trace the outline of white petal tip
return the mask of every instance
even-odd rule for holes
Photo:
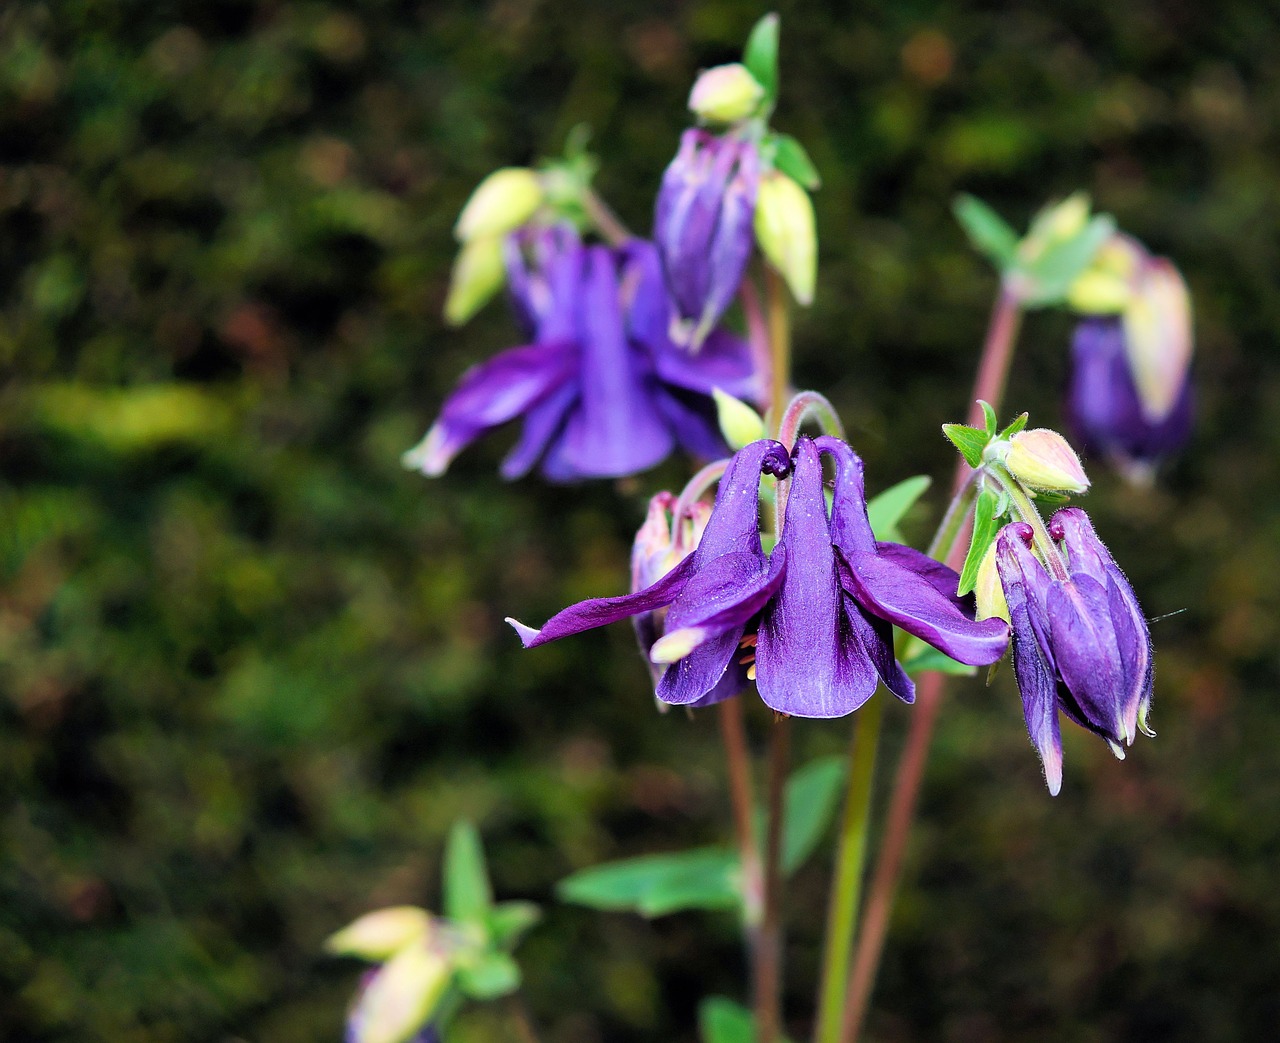
[[[506,617],[505,622],[509,624],[516,632],[526,649],[541,636],[541,631],[527,626],[512,617]]]

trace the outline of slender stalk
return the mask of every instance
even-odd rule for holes
[[[777,383],[773,370],[774,363],[770,348],[769,332],[762,310],[757,290],[751,278],[746,276],[739,287],[739,299],[742,306],[746,322],[749,347],[755,372],[761,375],[757,405],[761,412],[767,412],[774,400],[774,389]]]
[[[898,765],[879,852],[868,893],[865,916],[848,982],[840,1041],[854,1043],[860,1033],[878,967],[929,750],[945,686],[946,675],[927,671],[920,678],[905,745]],[[985,400],[999,411],[1022,317],[1019,299],[1003,285],[995,301],[970,402],[968,423],[977,427],[984,420],[978,401]],[[930,553],[958,570],[963,564],[969,515],[962,515],[963,524],[947,526],[950,510],[943,526],[955,529],[951,547],[943,547],[937,538]],[[953,488],[959,494],[974,474],[962,457],[957,463]]]
[[[742,882],[744,909],[744,928],[752,967],[757,962],[758,938],[764,912],[764,893],[762,869],[752,813],[754,802],[742,699],[732,698],[718,703],[716,709],[726,756],[734,829],[742,865]]]
[[[634,238],[631,232],[597,192],[593,188],[585,187],[580,198],[588,217],[602,237],[612,246],[622,246]]]
[[[790,396],[790,369],[791,347],[788,291],[782,277],[773,269],[766,265],[764,277],[767,303],[767,322],[771,359],[771,421],[774,428],[779,424]]]
[[[728,467],[728,460],[720,460],[704,466],[688,482],[680,494],[672,510],[672,529],[677,548],[683,548],[683,519],[691,516],[693,506],[722,476]]]
[[[767,794],[767,826],[764,869],[764,912],[758,952],[756,983],[756,1007],[757,1043],[775,1043],[781,1032],[782,958],[781,903],[781,847],[784,819],[784,796],[790,756],[790,719],[779,714],[770,728]]]
[[[816,1043],[835,1043],[839,1038],[844,1000],[844,986],[848,974],[867,844],[870,805],[876,753],[883,717],[884,698],[878,693],[857,712],[849,753],[849,779],[838,843],[836,865],[832,880],[818,1007],[818,1019],[814,1037]]]
[[[511,996],[508,1005],[519,1043],[538,1043],[538,1038],[533,1026],[532,1019],[522,998],[518,993]]]

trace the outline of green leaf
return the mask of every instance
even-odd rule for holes
[[[460,990],[471,999],[488,1000],[507,995],[517,990],[521,983],[521,973],[518,965],[510,955],[498,952],[490,952],[484,954],[475,964],[459,968],[455,979]]]
[[[774,149],[774,167],[811,191],[818,189],[821,184],[821,178],[807,152],[797,139],[785,133],[775,133],[770,139]]]
[[[703,1043],[755,1043],[756,1033],[752,1013],[733,1001],[723,997],[709,997],[700,1004],[698,1018],[700,1035]]]
[[[989,437],[994,437],[997,431],[999,424],[994,408],[987,402],[980,399],[978,403],[983,413],[987,433]]]
[[[740,901],[738,855],[734,852],[720,848],[702,848],[680,853],[644,856],[582,870],[561,881],[557,887],[557,894],[562,900],[598,909],[634,911],[651,918],[686,909],[725,909],[735,907]]]
[[[903,665],[906,671],[913,674],[925,671],[933,671],[960,676],[973,676],[976,672],[976,668],[958,662],[939,650],[920,642],[914,642],[915,647],[919,649],[917,653],[910,656]]]
[[[961,424],[943,424],[943,432],[962,454],[971,467],[977,468],[981,465],[983,452],[990,439],[988,432]]]
[[[1013,264],[1019,241],[1017,233],[994,211],[984,203],[972,195],[961,194],[953,201],[953,213],[964,229],[975,249],[989,259],[997,269],[1002,272]]]
[[[492,893],[479,836],[474,826],[469,821],[459,820],[452,827],[445,851],[443,872],[444,910],[447,917],[460,923],[484,921],[492,907]]]
[[[984,556],[995,538],[1000,527],[997,518],[997,512],[1000,500],[997,494],[988,489],[983,489],[978,495],[974,514],[973,535],[960,577],[958,594],[962,596],[972,591],[975,587],[978,570]]]
[[[509,948],[514,946],[525,932],[541,918],[541,911],[534,903],[515,901],[500,903],[491,910],[487,919],[488,932],[492,945],[499,948]]]
[[[998,438],[1003,439],[1007,439],[1023,430],[1026,426],[1029,420],[1029,413],[1024,412],[999,433]]]
[[[904,480],[883,491],[868,502],[867,507],[869,520],[877,539],[901,542],[897,524],[931,484],[931,477],[924,475],[919,475]]]
[[[1042,307],[1061,303],[1075,279],[1086,269],[1099,249],[1115,233],[1115,223],[1112,216],[1103,214],[1094,216],[1078,235],[1049,247],[1026,271],[1031,287],[1025,299],[1026,306]]]
[[[766,104],[772,107],[778,96],[778,85],[779,15],[771,12],[760,19],[750,33],[743,55],[743,63],[765,90]]]
[[[840,755],[814,760],[795,773],[787,783],[785,798],[785,815],[781,856],[781,866],[784,874],[789,875],[802,865],[820,841],[837,808],[846,773],[846,759]]]

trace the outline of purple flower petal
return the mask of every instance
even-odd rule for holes
[[[657,687],[657,696],[664,702],[676,705],[700,704],[721,683],[738,652],[743,633],[742,628],[735,628],[711,637],[688,655],[669,666]]]
[[[839,717],[853,711],[874,693],[878,677],[843,611],[842,594],[837,579],[823,487],[822,467],[818,451],[811,439],[801,437],[793,453],[794,464],[782,533],[775,556],[785,547],[787,562],[778,593],[763,611],[756,650],[757,686],[764,702],[776,711],[807,717]]]
[[[972,617],[976,609],[975,600],[972,594],[961,597],[957,595],[959,575],[947,565],[914,548],[902,544],[887,542],[878,542],[876,548],[879,555],[915,573],[925,580],[967,616]]]
[[[1082,575],[1067,583],[1056,583],[1049,589],[1047,609],[1054,660],[1061,678],[1092,727],[1106,737],[1119,741],[1125,736],[1126,723],[1120,705],[1124,688],[1124,672],[1111,619],[1106,588],[1090,577]]]
[[[846,618],[850,627],[883,683],[893,694],[905,703],[912,704],[915,700],[915,685],[896,658],[894,651],[892,625],[888,622],[865,611],[846,593],[843,603]]]
[[[534,467],[563,429],[569,411],[577,404],[579,392],[575,382],[569,381],[556,388],[535,404],[526,412],[520,439],[503,461],[499,472],[505,479],[512,480],[522,477]],[[577,475],[567,474],[560,480],[571,480]]]
[[[877,544],[867,515],[863,463],[846,442],[832,436],[822,436],[814,441],[818,449],[834,458],[836,470],[831,516],[832,543],[847,556],[860,552],[875,552]]]

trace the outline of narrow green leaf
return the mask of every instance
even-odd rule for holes
[[[961,194],[953,201],[953,213],[966,232],[973,246],[1001,271],[1009,268],[1015,259],[1019,238],[1015,231],[994,211],[984,203],[972,195]]]
[[[825,832],[837,808],[846,773],[846,759],[840,755],[814,760],[796,772],[788,782],[785,797],[785,816],[782,843],[781,864],[784,874],[790,875],[810,856]]]
[[[869,501],[867,505],[869,519],[876,539],[901,542],[897,524],[931,484],[931,477],[924,475],[919,475],[904,480],[883,491]]]
[[[458,922],[484,921],[492,906],[492,893],[479,836],[474,826],[469,821],[459,820],[452,827],[446,847],[443,871],[444,910],[447,917]]]
[[[990,439],[988,432],[961,424],[943,424],[943,432],[962,454],[971,467],[977,468],[981,465],[983,452]]]
[[[534,903],[514,901],[497,904],[490,912],[487,921],[488,932],[493,946],[500,948],[509,948],[514,946],[525,932],[541,918],[541,911]]]
[[[821,178],[807,152],[797,139],[785,133],[777,133],[771,136],[771,142],[774,147],[774,167],[812,192],[821,186]]]
[[[1031,288],[1025,302],[1029,306],[1042,307],[1061,303],[1075,279],[1086,269],[1099,249],[1115,233],[1115,221],[1110,215],[1100,214],[1093,217],[1078,235],[1050,247],[1026,270]]]
[[[1029,420],[1029,413],[1024,412],[999,433],[998,437],[1002,439],[1007,439],[1023,430],[1026,426]]]
[[[971,676],[976,673],[976,668],[958,662],[939,650],[917,641],[918,653],[911,656],[903,665],[905,670],[911,674],[927,671],[933,671],[960,676]]]
[[[469,998],[484,1001],[507,995],[517,990],[521,983],[521,973],[518,965],[509,954],[498,952],[484,953],[473,965],[460,967],[455,979],[460,990]]]
[[[634,911],[651,918],[690,908],[711,909],[732,908],[740,902],[738,857],[735,852],[719,848],[702,848],[680,853],[644,856],[582,870],[561,881],[557,887],[557,894],[562,900],[599,909]]]
[[[700,1034],[703,1043],[755,1043],[756,1033],[752,1013],[733,1001],[723,997],[709,997],[700,1004],[698,1017]]]
[[[958,593],[962,596],[972,591],[976,583],[977,574],[983,558],[997,534],[999,527],[996,516],[1000,496],[988,489],[983,489],[978,495],[975,509],[972,540],[961,572]]]
[[[765,90],[767,104],[773,106],[778,96],[778,84],[779,16],[774,12],[760,18],[750,33],[744,52],[743,63]]]
[[[997,417],[994,409],[987,401],[979,400],[979,404],[983,413],[987,433],[989,437],[994,437],[999,426]]]

